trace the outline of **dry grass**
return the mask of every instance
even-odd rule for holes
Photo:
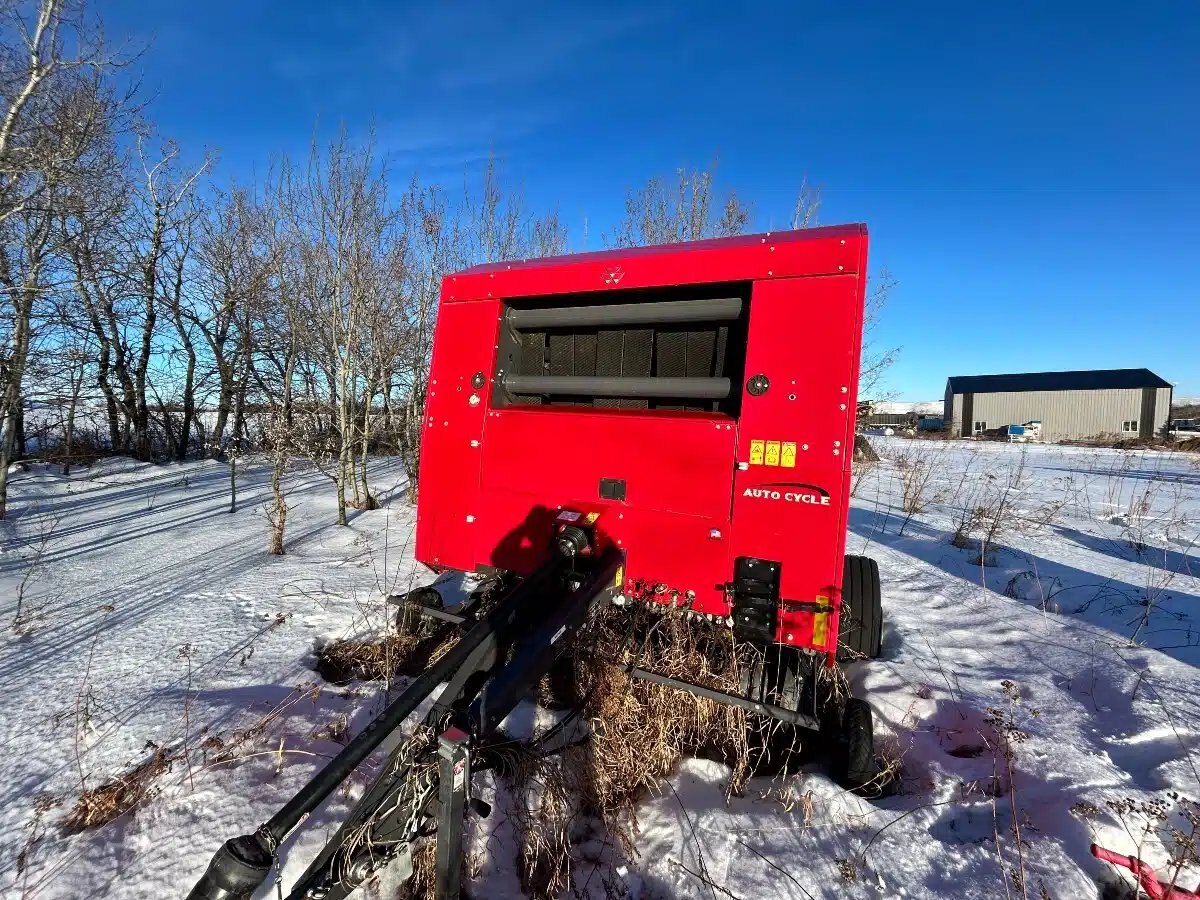
[[[85,789],[61,825],[66,833],[77,833],[87,829],[103,826],[125,814],[144,806],[154,795],[156,780],[169,769],[171,763],[176,757],[167,750],[160,748],[155,750],[150,759],[133,769],[95,788]]]
[[[436,840],[427,837],[412,852],[413,875],[401,891],[398,900],[419,900],[433,897],[436,889]]]
[[[756,768],[771,754],[786,754],[794,734],[779,722],[685,692],[631,677],[626,671],[633,665],[730,693],[739,693],[742,670],[755,663],[753,649],[736,645],[728,628],[689,618],[685,612],[638,605],[604,610],[574,652],[582,696],[580,711],[592,735],[552,757],[526,747],[509,750],[506,764],[514,798],[514,821],[520,842],[519,865],[524,890],[534,898],[556,897],[569,887],[573,835],[599,824],[616,851],[631,861],[638,857],[636,806],[644,797],[654,794],[687,756],[719,760],[731,769],[726,794],[740,794]]]
[[[325,680],[335,684],[345,684],[353,680],[378,681],[391,681],[400,675],[411,676],[417,675],[438,659],[453,645],[456,634],[453,626],[446,626],[427,633],[417,630],[393,634],[381,639],[352,639],[329,642],[319,651],[317,669]]]
[[[901,507],[905,515],[897,534],[902,535],[913,516],[923,512],[930,504],[940,499],[937,488],[944,474],[944,455],[947,449],[944,444],[927,444],[896,455],[894,465],[899,474],[901,483]]]

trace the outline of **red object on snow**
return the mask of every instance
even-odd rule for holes
[[[1124,868],[1132,872],[1138,881],[1141,888],[1151,900],[1186,900],[1200,896],[1200,887],[1195,891],[1163,885],[1152,867],[1135,857],[1119,854],[1101,847],[1093,843],[1090,848],[1092,855],[1099,859]]]
[[[442,286],[422,442],[416,557],[426,565],[467,571],[497,569],[528,575],[542,563],[557,510],[580,510],[596,519],[600,536],[625,551],[624,592],[628,597],[676,602],[702,614],[729,617],[739,558],[759,561],[775,575],[778,612],[764,617],[766,640],[815,651],[834,661],[841,601],[868,242],[865,226],[849,225],[487,265],[446,276]]]

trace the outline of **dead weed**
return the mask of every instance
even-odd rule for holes
[[[325,645],[318,653],[317,670],[326,681],[340,685],[354,680],[377,681],[392,681],[398,676],[413,676],[420,673],[444,654],[454,644],[455,630],[451,625],[426,633],[416,630],[393,634],[381,639],[353,639],[334,641]]]
[[[145,805],[155,794],[155,781],[169,769],[171,763],[179,756],[159,747],[148,760],[135,768],[95,788],[85,789],[62,824],[64,831],[73,834],[88,829],[102,826]]]

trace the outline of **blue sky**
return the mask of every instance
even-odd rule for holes
[[[823,188],[822,222],[866,221],[872,232],[872,268],[886,266],[899,281],[881,325],[880,341],[903,346],[888,386],[902,399],[939,398],[948,374],[1146,366],[1178,385],[1177,395],[1200,396],[1200,7],[1194,2],[976,4],[808,3],[452,3],[210,2],[162,4],[116,0],[104,7],[109,34],[151,43],[138,65],[156,123],[190,150],[219,149],[223,175],[249,180],[278,152],[303,152],[318,117],[327,129],[344,120],[353,135],[374,127],[393,170],[456,184],[494,150],[534,205],[557,207],[580,247],[585,223],[592,247],[620,213],[625,190],[653,175],[719,158],[719,179],[752,202],[759,227],[781,226],[804,177]]]

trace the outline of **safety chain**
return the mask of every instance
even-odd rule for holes
[[[276,889],[278,900],[283,900],[281,864],[277,851],[278,847],[278,841],[275,836],[266,826],[262,824],[256,833],[260,840],[267,846],[272,858],[272,864],[275,872],[274,883]]]

